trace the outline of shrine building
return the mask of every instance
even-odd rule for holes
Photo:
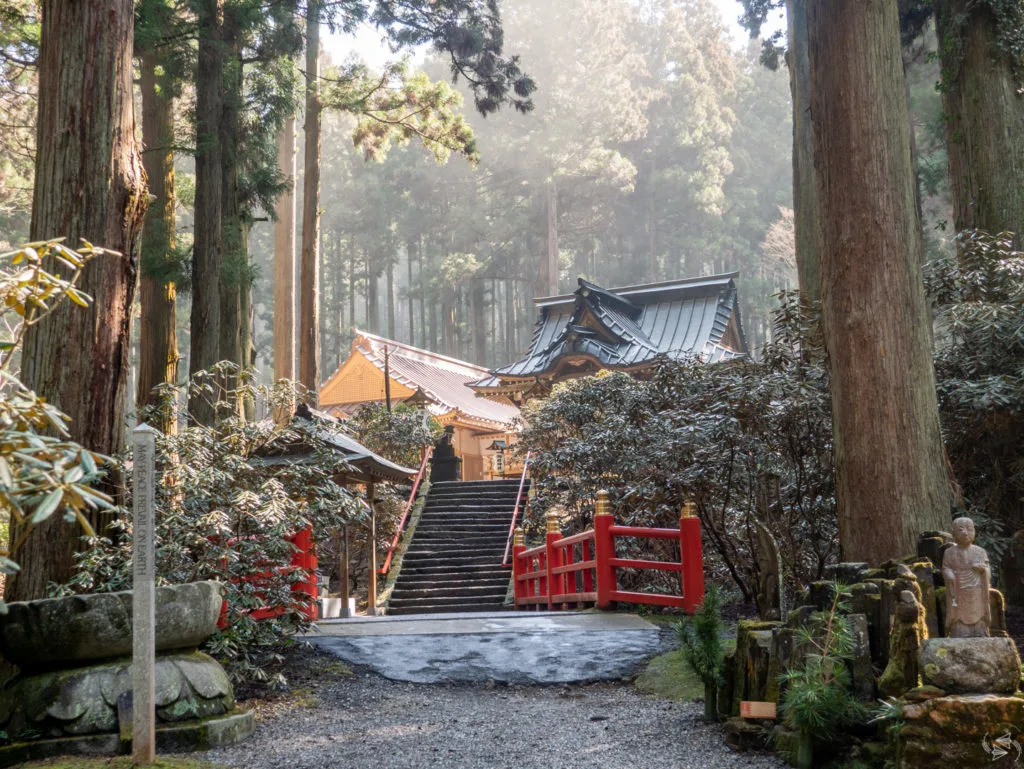
[[[558,382],[590,375],[602,370],[624,371],[640,378],[649,374],[660,360],[698,359],[713,364],[749,355],[739,313],[735,273],[611,289],[604,289],[581,278],[574,294],[535,299],[538,315],[528,354],[520,360],[496,369],[468,386],[490,400],[520,404],[532,398],[545,397]]]
[[[319,408],[335,417],[346,418],[368,404],[383,404],[390,393],[391,404],[404,403],[424,406],[442,426],[453,428],[452,442],[456,455],[462,459],[461,471],[463,480],[483,480],[503,477],[516,471],[510,462],[506,467],[504,448],[514,442],[519,409],[506,399],[495,400],[478,397],[467,385],[488,375],[487,369],[466,362],[357,330],[348,357],[319,389]]]

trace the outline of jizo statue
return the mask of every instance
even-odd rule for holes
[[[991,618],[989,597],[990,577],[989,559],[985,550],[974,544],[975,528],[972,519],[962,516],[953,522],[952,532],[955,545],[946,549],[942,563],[942,571],[946,586],[946,626],[947,636],[953,638],[988,637]]]

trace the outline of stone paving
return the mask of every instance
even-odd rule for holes
[[[350,664],[368,669],[392,680],[419,683],[461,683],[558,684],[616,680],[639,673],[647,659],[671,648],[670,633],[634,615],[587,612],[509,612],[417,615],[323,621],[306,639]]]

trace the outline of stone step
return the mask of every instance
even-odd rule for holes
[[[433,483],[430,488],[432,492],[435,490],[454,489],[492,489],[509,488],[518,489],[520,481],[520,479],[509,479],[478,481],[440,481]],[[529,484],[529,479],[526,483],[527,488]]]
[[[475,534],[503,534],[507,535],[509,527],[502,522],[474,523],[469,522],[454,524],[438,521],[421,522],[417,526],[415,537],[430,535],[440,532],[456,535],[464,534],[468,535]]]
[[[488,584],[480,585],[475,584],[471,585],[461,584],[440,587],[424,588],[401,588],[396,586],[390,601],[391,605],[402,605],[412,599],[454,599],[461,600],[468,597],[477,598],[504,598],[507,592],[507,583],[503,585]]]
[[[505,610],[504,601],[487,603],[463,604],[456,605],[444,603],[423,603],[404,607],[388,608],[388,615],[405,615],[466,612],[489,612]]]
[[[421,515],[420,524],[430,523],[443,524],[454,524],[463,523],[471,525],[494,525],[503,524],[507,526],[511,524],[512,518],[512,511],[508,510],[500,511],[469,512],[461,511],[435,510],[437,511],[426,511]]]
[[[459,575],[469,576],[476,575],[493,575],[501,570],[507,574],[511,573],[511,569],[503,569],[499,563],[454,565],[448,568],[440,569],[432,566],[426,567],[408,566],[403,561],[403,567],[398,579],[400,580],[405,576],[416,579],[427,578],[436,575],[440,577]]]
[[[458,566],[486,566],[493,568],[500,566],[503,553],[494,554],[450,555],[438,555],[434,553],[418,554],[412,557],[407,556],[403,560],[403,570],[408,567],[413,568],[418,567],[440,569],[439,567]]]
[[[460,548],[465,549],[472,545],[481,545],[485,547],[489,545],[504,545],[508,537],[508,531],[447,531],[443,529],[435,531],[428,531],[422,538],[418,530],[410,548],[420,547],[443,548]]]
[[[444,513],[462,513],[476,515],[506,514],[511,516],[515,504],[488,505],[472,502],[451,504],[440,501],[436,503],[430,502],[423,508],[423,515],[437,512]]]
[[[451,586],[460,586],[467,585],[471,586],[498,585],[507,586],[510,580],[511,575],[507,573],[494,576],[488,576],[457,574],[445,578],[439,575],[433,575],[428,577],[400,579],[396,582],[395,590],[445,588]]]
[[[460,597],[416,598],[392,599],[389,603],[389,608],[404,608],[420,604],[426,604],[431,605],[444,604],[455,607],[480,603],[503,603],[506,595],[505,591],[491,595],[476,595]]]

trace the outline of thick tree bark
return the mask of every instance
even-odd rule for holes
[[[321,134],[321,107],[319,97],[319,0],[310,0],[307,5],[307,32],[306,67],[304,189],[300,289],[300,303],[299,380],[309,392],[309,399],[316,404],[320,382],[319,339],[319,239],[320,217],[319,213]]]
[[[807,0],[787,0],[788,37],[789,43],[787,57],[793,106],[793,194],[796,259],[799,286],[804,297],[813,302],[820,299],[820,262],[818,250],[817,215],[817,196],[814,166],[814,143],[810,99],[810,65],[808,51]]]
[[[223,81],[225,53],[221,39],[221,25],[224,0],[199,0],[197,14],[199,34],[196,91],[196,110],[197,134],[195,160],[196,188],[194,212],[194,232],[190,328],[189,378],[218,362],[222,255],[222,191],[223,183],[222,152],[218,133],[223,111]],[[205,399],[199,396],[189,399],[189,413],[198,423],[212,423],[213,413]]]
[[[296,177],[295,118],[291,115],[284,122],[277,138],[278,166],[289,179],[288,187],[276,201],[274,260],[274,379],[295,380],[295,300],[294,283],[295,261],[295,222],[296,204],[294,182]]]
[[[840,535],[843,559],[875,563],[913,551],[919,531],[949,526],[950,498],[940,433],[930,341],[930,325],[921,276],[923,253],[909,140],[910,127],[904,88],[897,7],[886,0],[815,0],[808,5],[812,108],[819,207],[823,318],[832,394]]]
[[[80,286],[95,302],[86,310],[66,301],[41,322],[29,328],[25,336],[21,372],[25,384],[69,415],[71,437],[90,449],[112,455],[125,448],[130,318],[138,266],[138,240],[147,204],[145,174],[137,141],[132,97],[133,3],[129,0],[45,0],[41,4],[42,20],[39,77],[37,149],[31,231],[33,241],[64,236],[69,247],[79,247],[82,239],[122,253],[98,258],[84,270]],[[73,546],[81,531],[58,514],[39,525],[12,556],[21,566],[21,572],[6,583],[7,600],[27,600],[43,597],[50,581],[63,582],[71,575]]]
[[[158,52],[150,50],[141,55],[141,84],[143,159],[152,201],[143,227],[141,253],[140,300],[140,339],[136,405],[138,409],[159,404],[153,390],[160,385],[176,383],[179,356],[176,335],[176,287],[164,271],[175,241],[175,212],[173,136],[174,130],[172,90],[167,71]],[[166,433],[176,430],[175,409],[160,412],[157,426]],[[158,74],[158,67],[163,69],[163,74]]]
[[[996,47],[996,20],[989,5],[963,0],[937,0],[937,13],[943,80],[943,99],[947,130],[949,171],[953,197],[956,230],[981,229],[994,234],[1004,231],[1014,232],[1017,249],[1024,247],[1024,98],[1009,55]]]

